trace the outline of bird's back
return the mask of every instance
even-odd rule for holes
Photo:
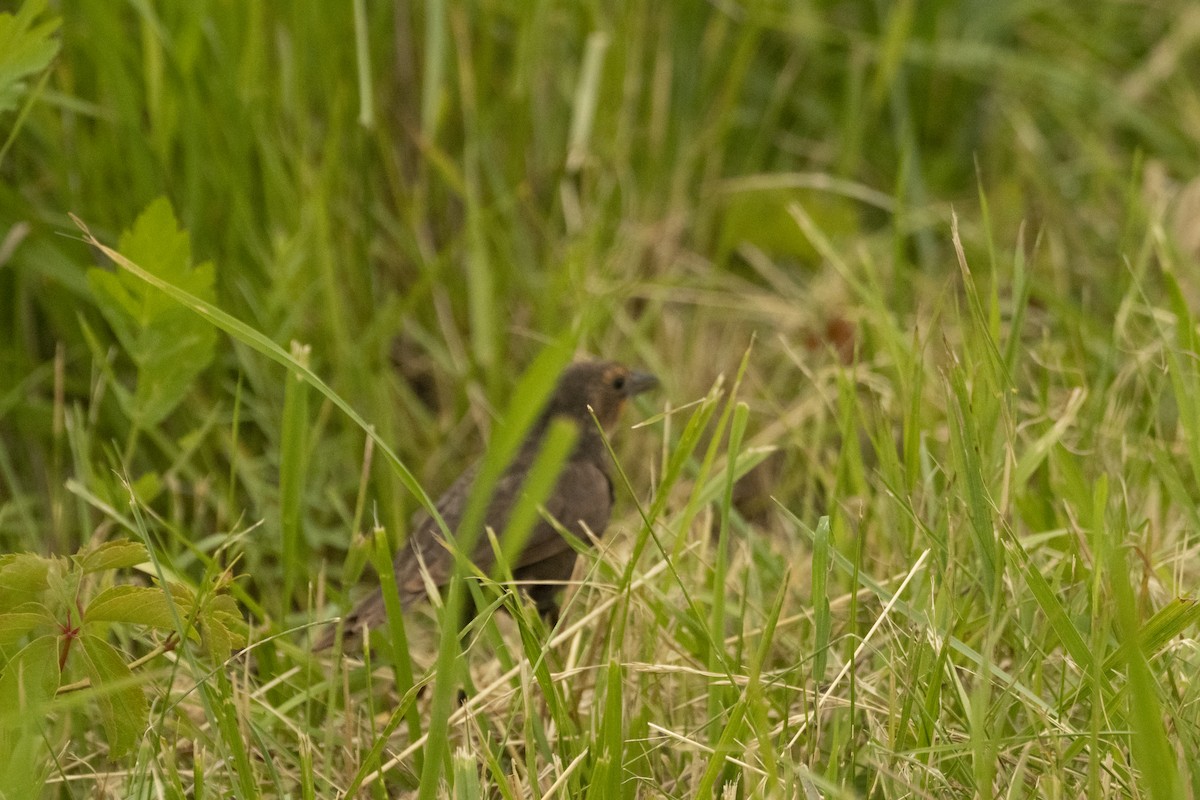
[[[584,528],[599,537],[609,522],[613,502],[612,485],[603,461],[579,452],[565,464],[552,491],[544,504],[548,516],[584,543],[590,539]],[[454,558],[436,521],[426,513],[419,512],[405,545],[397,553],[394,564],[398,593],[404,607],[427,596],[427,579],[435,588],[444,588],[453,572]],[[520,552],[509,565],[518,582],[547,583],[549,591],[570,577],[576,558],[574,549],[549,520],[538,518]],[[501,536],[517,503],[532,460],[523,453],[495,484],[483,524]],[[461,475],[434,504],[450,532],[455,533],[461,523],[479,468],[478,462]],[[377,589],[359,604],[347,619],[347,630],[377,625],[386,617],[381,592]],[[482,534],[470,559],[482,573],[490,573],[496,562],[490,539]],[[544,592],[533,592],[540,608]]]

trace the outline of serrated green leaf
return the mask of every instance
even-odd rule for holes
[[[46,773],[49,754],[44,745],[44,735],[40,728],[45,719],[45,708],[53,699],[60,682],[56,636],[47,635],[34,640],[15,655],[0,674],[0,754],[0,795],[8,798],[39,797]]]
[[[51,562],[46,574],[46,585],[48,596],[48,604],[55,612],[63,608],[68,615],[72,615],[76,606],[76,602],[81,574],[77,569],[70,568],[68,562],[64,559],[58,559]]]
[[[89,573],[112,569],[126,568],[147,562],[149,558],[147,551],[142,543],[125,540],[119,540],[102,544],[78,556],[78,564],[84,573]]]
[[[111,587],[103,591],[90,602],[84,613],[85,622],[122,622],[175,631],[176,623],[167,594],[161,588],[121,585]],[[179,615],[186,617],[191,607],[181,605],[175,600]]]
[[[0,609],[11,610],[19,605],[39,598],[48,588],[47,576],[53,561],[30,553],[6,554],[0,561]]]
[[[92,686],[99,690],[96,695],[112,758],[119,758],[135,748],[148,723],[148,707],[142,687],[135,682],[133,676],[120,653],[104,640],[96,636],[84,634],[80,639],[82,659]]]
[[[231,643],[234,648],[241,648],[245,646],[248,638],[249,628],[245,621],[240,615],[221,612],[212,612],[208,617],[220,623],[229,635]]]
[[[98,268],[89,270],[86,276],[99,309],[137,368],[137,381],[129,413],[142,425],[153,425],[165,418],[185,396],[194,378],[212,362],[216,341],[215,328],[163,292],[125,271],[114,273]],[[158,278],[210,303],[215,301],[213,264],[205,263],[192,268],[189,234],[179,228],[169,202],[161,197],[150,204],[131,228],[121,236],[118,249]]]
[[[202,640],[206,651],[215,662],[222,663],[230,658],[233,646],[233,638],[223,624],[218,620],[207,615],[202,622]]]
[[[60,43],[51,37],[57,32],[61,21],[59,17],[52,17],[34,24],[34,20],[42,14],[47,6],[45,0],[28,0],[16,15],[5,13],[0,14],[0,113],[16,108],[26,88],[26,79],[46,68],[59,50]]]
[[[52,634],[38,638],[24,647],[11,659],[0,674],[0,730],[7,729],[13,722],[20,722],[23,717],[41,714],[41,707],[53,699],[59,683],[57,640]]]
[[[175,602],[183,607],[191,609],[195,604],[197,596],[185,585],[178,583],[170,583],[167,588]]]
[[[215,596],[206,604],[208,611],[215,613],[223,613],[241,619],[241,611],[233,597],[228,594],[219,594]]]
[[[22,605],[16,610],[10,612],[0,613],[0,645],[7,645],[15,643],[23,636],[39,625],[54,625],[55,619],[42,607],[32,603]]]

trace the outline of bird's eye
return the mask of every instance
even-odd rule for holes
[[[623,389],[625,385],[625,375],[619,375],[614,377],[611,383],[613,389],[619,391]]]

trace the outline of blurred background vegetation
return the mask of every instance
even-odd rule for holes
[[[225,342],[177,411],[121,465],[106,449],[127,439],[131,421],[104,385],[127,371],[84,277],[101,259],[79,243],[71,212],[112,243],[157,196],[168,197],[199,261],[213,261],[219,305],[277,341],[310,343],[314,368],[362,410],[429,479],[443,478],[487,425],[487,414],[547,337],[574,327],[586,351],[643,363],[664,373],[676,397],[689,398],[735,364],[755,331],[760,339],[755,379],[782,403],[807,381],[777,346],[817,344],[830,319],[853,320],[858,311],[786,209],[798,202],[848,260],[868,262],[899,320],[920,324],[920,299],[958,276],[947,236],[949,209],[958,210],[967,248],[1008,263],[1023,222],[1026,246],[1044,240],[1033,292],[1042,304],[1068,303],[1083,329],[1109,327],[1151,212],[1143,185],[1186,181],[1197,175],[1196,11],[1189,4],[977,3],[633,4],[623,10],[569,3],[419,5],[364,3],[357,30],[353,4],[170,3],[155,5],[75,2],[61,17],[60,52],[8,113],[0,202],[6,243],[0,281],[6,495],[10,503],[0,534],[9,546],[70,550],[90,535],[93,522],[68,508],[62,480],[85,469],[107,483],[110,469],[175,477],[172,513],[199,531],[269,517],[284,380],[260,358]],[[321,542],[345,535],[346,486],[357,485],[362,436],[335,417],[316,414],[307,517]],[[385,473],[374,488],[384,520],[403,519],[402,505]],[[80,414],[86,450],[70,444],[55,411]],[[235,453],[230,424],[239,381],[244,414]],[[971,258],[976,273],[988,276],[992,260]]]
[[[970,524],[969,448],[941,457],[968,430],[996,511],[1016,533],[1071,530],[1080,517],[1055,498],[1091,498],[1093,481],[1107,475],[1166,598],[1196,573],[1181,557],[1195,549],[1193,371],[1183,332],[1175,362],[1154,342],[1189,326],[1200,240],[1200,8],[1187,0],[998,2],[843,0],[591,3],[585,2],[135,2],[23,2],[0,24],[0,551],[64,553],[126,531],[103,507],[126,508],[131,490],[157,517],[155,546],[193,582],[221,547],[239,554],[237,593],[254,625],[311,620],[363,567],[345,552],[375,519],[397,543],[416,504],[379,457],[364,476],[364,432],[318,395],[293,389],[282,368],[185,312],[123,313],[117,268],[83,241],[69,214],[141,265],[168,260],[177,279],[284,348],[297,341],[309,366],[378,430],[433,494],[481,451],[517,377],[547,343],[564,338],[582,354],[621,359],[657,372],[672,407],[698,399],[752,347],[741,395],[750,408],[747,442],[779,449],[738,491],[741,517],[785,537],[774,552],[807,553],[771,498],[809,524],[830,512],[835,542],[883,576],[908,567],[926,535],[940,542],[940,563],[976,568],[951,531]],[[621,434],[617,449],[639,488],[650,485],[662,438]],[[852,442],[896,440],[905,469],[899,485],[880,480]],[[872,506],[937,484],[946,506]],[[1085,577],[1073,616],[1085,637],[1095,628]],[[1007,381],[987,372],[993,339],[1003,350]],[[989,614],[988,588],[963,607],[965,617]],[[1072,431],[1043,439],[1069,407]],[[956,216],[967,272],[953,248],[951,216]],[[147,208],[157,217],[139,236],[135,223]],[[1024,451],[1022,485],[1005,490]],[[1193,712],[1186,741],[1200,737]]]

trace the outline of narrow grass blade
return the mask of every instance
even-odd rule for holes
[[[308,394],[308,386],[300,375],[289,374],[284,391],[283,421],[281,435],[280,474],[280,519],[281,553],[284,583],[278,613],[285,616],[294,599],[294,593],[310,574],[302,528],[303,494],[306,481],[309,444],[308,432],[310,428]],[[307,367],[309,356],[309,348],[293,341],[290,353],[294,359]]]
[[[1132,730],[1130,737],[1134,764],[1140,772],[1139,783],[1153,800],[1176,800],[1183,797],[1181,775],[1174,751],[1164,726],[1159,686],[1149,666],[1139,640],[1138,614],[1133,593],[1128,580],[1129,568],[1122,548],[1113,547],[1110,554],[1111,562],[1108,572],[1111,578],[1111,591],[1115,601],[1117,622],[1122,645],[1120,651],[1129,683],[1128,715]]]
[[[818,521],[813,542],[811,589],[811,597],[814,618],[813,663],[812,674],[814,687],[824,684],[832,624],[829,595],[828,578],[831,567],[830,552],[831,548],[830,521],[828,516],[822,516]]]

